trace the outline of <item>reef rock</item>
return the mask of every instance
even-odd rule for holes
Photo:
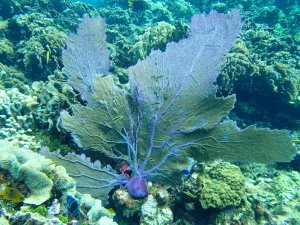
[[[162,207],[158,207],[158,203],[152,195],[149,195],[147,201],[143,204],[141,212],[141,216],[140,223],[142,225],[157,225],[155,224],[166,225],[171,224],[171,223],[173,219],[173,214],[170,208],[166,207],[167,206]]]

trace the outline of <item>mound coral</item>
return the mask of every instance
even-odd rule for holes
[[[201,204],[204,209],[211,207],[214,208],[223,208],[227,206],[234,205],[239,205],[243,197],[245,197],[245,192],[244,187],[245,179],[238,166],[225,162],[215,162],[205,166],[201,171],[193,173],[189,179],[185,182],[184,189],[186,193],[190,193],[196,197]]]
[[[8,142],[4,141],[0,141],[0,151],[1,155],[0,162],[0,168],[4,170],[8,171],[11,176],[19,181],[24,183],[30,192],[30,196],[24,199],[24,203],[39,205],[43,203],[49,199],[51,195],[51,191],[54,186],[57,191],[62,193],[67,192],[71,192],[75,190],[75,181],[67,175],[65,169],[60,166],[55,166],[52,161],[28,149],[18,148],[14,147]],[[54,180],[51,180],[49,177],[50,173],[54,175]]]

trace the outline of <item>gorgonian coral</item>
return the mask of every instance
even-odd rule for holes
[[[73,105],[71,114],[65,111],[61,113],[62,127],[71,133],[76,143],[82,148],[98,151],[114,160],[125,161],[126,169],[118,172],[107,166],[103,168],[98,161],[93,163],[84,155],[78,156],[73,153],[63,157],[56,153],[43,152],[47,155],[62,163],[76,180],[78,189],[99,196],[106,195],[113,186],[123,184],[133,197],[142,197],[147,195],[147,180],[153,180],[168,184],[178,184],[181,180],[182,170],[190,169],[194,162],[219,158],[230,161],[244,161],[267,162],[291,160],[295,150],[286,130],[257,129],[254,125],[242,130],[237,127],[235,122],[225,118],[234,106],[236,96],[216,97],[216,87],[214,83],[225,60],[224,56],[233,45],[243,23],[239,11],[233,11],[229,14],[212,12],[207,16],[201,14],[193,17],[188,37],[176,43],[169,43],[165,51],[155,50],[146,58],[128,69],[130,91],[123,89],[116,85],[112,76],[105,76],[108,72],[109,59],[105,38],[105,26],[102,18],[92,19],[85,17],[76,34],[71,35],[67,41],[67,48],[63,53],[64,71],[69,78],[70,85],[81,93],[83,99],[87,100],[87,105]]]

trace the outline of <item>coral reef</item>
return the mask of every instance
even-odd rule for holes
[[[221,162],[215,161],[215,162],[201,167],[195,172],[191,175],[189,179],[185,182],[184,187],[184,193],[189,193],[197,199],[205,209],[210,207],[215,208],[223,208],[227,206],[238,206],[243,198],[245,197],[245,189],[244,187],[245,179],[238,166],[225,162]]]
[[[31,88],[31,92],[33,96],[37,96],[39,103],[35,110],[33,114],[35,121],[35,125],[42,128],[47,127],[48,130],[53,130],[60,131],[60,119],[59,121],[60,114],[59,112],[64,109],[67,110],[72,104],[76,103],[76,94],[73,90],[69,85],[65,83],[65,79],[61,72],[56,71],[53,75],[48,76],[48,80],[44,82],[45,81],[37,81],[32,83]]]
[[[112,219],[115,215],[115,213],[112,213],[102,206],[102,204],[101,200],[92,198],[90,194],[84,194],[80,196],[81,209],[86,215],[89,222],[93,224],[104,224],[105,221],[107,225],[112,225],[116,224]]]
[[[52,225],[61,225],[63,224],[60,220],[56,218],[50,219],[51,218],[46,218],[36,213],[25,212],[17,212],[16,214],[12,215],[9,219],[9,224],[12,225],[23,224],[34,225],[32,224],[39,225],[45,225],[43,224]]]
[[[9,63],[13,60],[15,52],[14,54],[14,51],[13,44],[7,39],[6,38],[2,38],[1,40],[0,38],[0,61],[4,63]]]
[[[35,3],[29,0],[20,4],[18,0],[6,1],[0,2],[0,10],[3,21],[1,19],[0,32],[1,30],[0,54],[1,62],[7,65],[17,67],[25,73],[27,77],[36,80],[46,80],[48,76],[52,74],[57,69],[61,68],[61,50],[64,46],[64,41],[66,34],[77,27],[79,18],[85,13],[96,13],[95,9],[86,5],[78,3],[72,4],[66,1],[56,1],[40,0]]]
[[[188,2],[180,0],[182,1],[165,1],[164,3],[157,1],[146,1],[150,2],[149,6],[143,10],[136,10],[129,6],[126,1],[105,1],[103,6],[99,9],[100,15],[104,17],[106,21],[108,29],[107,32],[108,38],[108,42],[112,44],[110,46],[112,65],[113,68],[121,67],[125,68],[136,63],[139,56],[146,57],[150,52],[150,47],[164,49],[167,42],[163,41],[167,37],[169,41],[177,41],[187,34],[188,27],[187,22],[196,11]],[[157,30],[158,23],[167,24],[169,28],[175,28],[171,35],[164,35],[162,39],[157,35],[153,35],[153,31]],[[152,37],[156,37],[155,43],[144,42],[144,38],[149,37],[149,33]],[[145,44],[149,44],[146,48]],[[142,51],[140,54],[138,50]]]
[[[149,184],[150,188],[149,187],[150,195],[145,199],[135,199],[131,197],[127,191],[123,188],[118,189],[113,193],[112,198],[112,202],[114,206],[117,210],[117,213],[120,213],[126,218],[139,215],[139,224],[149,225],[160,224],[170,224],[173,220],[173,213],[170,207],[169,203],[169,194],[164,187],[154,184]]]
[[[17,88],[20,92],[24,94],[27,93],[28,89],[28,87],[30,83],[28,79],[21,71],[14,68],[15,67],[10,67],[0,63],[0,88],[2,89],[6,89]]]
[[[300,184],[300,177],[298,172],[293,171],[291,172],[277,172],[277,174],[273,174],[272,178],[260,178],[258,182],[254,182],[250,180],[246,187],[247,197],[254,207],[254,211],[259,221],[263,222],[264,221],[276,224],[289,224],[298,223],[295,221],[300,221],[300,217],[299,206],[300,202],[298,197],[299,195],[299,189],[297,188]]]
[[[30,135],[33,122],[33,112],[38,104],[37,97],[29,95],[29,93],[25,94],[20,93],[17,87],[9,90],[0,90],[0,125],[1,129],[0,133],[0,137],[7,140],[11,142],[16,146],[19,146],[24,148],[28,148],[33,147],[35,148],[39,146],[35,141],[33,136]],[[30,88],[27,86],[27,91]]]
[[[152,195],[149,195],[146,202],[142,205],[141,210],[141,215],[140,224],[143,225],[155,225],[157,224],[166,225],[170,224],[173,220],[173,214],[170,208],[166,207],[167,206],[162,207],[158,207],[158,204],[155,199]]]
[[[113,203],[118,212],[123,214],[123,216],[128,217],[132,216],[139,213],[144,202],[144,200],[137,200],[131,197],[129,193],[124,189],[119,189],[115,191],[112,196]]]
[[[132,52],[137,59],[144,59],[151,51],[153,49],[161,48],[172,39],[172,35],[176,27],[172,25],[163,21],[158,23],[155,27],[149,28],[146,30],[144,34],[138,37],[138,42],[135,43],[129,51],[130,53]]]
[[[177,43],[170,43],[164,52],[159,50],[151,52],[150,56],[128,69],[131,87],[128,92],[115,84],[112,76],[102,76],[109,72],[109,57],[105,37],[105,24],[102,18],[92,19],[85,17],[76,34],[70,34],[66,42],[68,47],[63,53],[64,71],[71,86],[81,93],[81,97],[86,101],[86,105],[78,104],[72,106],[72,112],[61,112],[62,127],[71,133],[78,146],[83,149],[96,151],[115,160],[123,160],[129,169],[119,171],[109,166],[103,168],[97,160],[94,164],[84,155],[68,154],[65,158],[57,152],[52,153],[48,151],[41,152],[64,166],[77,183],[77,188],[94,196],[105,198],[113,186],[123,185],[132,197],[140,198],[148,196],[147,180],[160,182],[166,185],[174,185],[182,183],[183,171],[191,168],[194,161],[201,161],[222,158],[229,161],[242,161],[269,162],[290,160],[296,151],[287,130],[258,129],[254,125],[240,130],[234,121],[223,120],[235,104],[235,95],[217,99],[214,83],[225,59],[223,54],[230,49],[243,23],[238,12],[234,11],[229,14],[221,14],[213,11],[207,16],[197,15],[192,19],[189,37]],[[200,200],[204,208],[213,207],[222,207],[239,204],[243,191],[243,179],[238,167],[232,168],[225,165],[208,174],[212,180],[204,180]],[[235,170],[235,180],[229,175]],[[208,187],[215,182],[215,187],[208,189],[203,187]],[[207,57],[212,60],[203,61]]]
[[[51,149],[60,149],[63,156],[71,151],[80,151],[65,145],[71,142],[60,124],[60,111],[65,110],[65,114],[72,115],[71,105],[82,104],[82,108],[87,106],[86,98],[80,99],[80,95],[67,84],[68,77],[62,72],[62,50],[65,46],[65,35],[75,31],[83,15],[87,14],[92,17],[102,15],[107,24],[106,34],[110,53],[110,72],[119,78],[121,83],[128,83],[128,67],[135,64],[140,59],[147,58],[153,48],[165,51],[167,42],[178,41],[187,35],[189,19],[198,11],[209,13],[212,9],[225,13],[234,8],[238,8],[247,22],[235,46],[227,56],[227,62],[221,72],[219,79],[219,95],[236,95],[237,99],[234,111],[229,115],[242,127],[255,123],[261,126],[275,128],[298,129],[300,125],[299,69],[300,18],[299,1],[295,0],[229,0],[166,0],[162,1],[146,0],[137,1],[115,0],[81,0],[96,5],[98,9],[84,3],[59,0],[0,0],[0,138],[11,142],[0,142],[0,183],[19,190],[28,202],[49,200],[39,206],[10,202],[0,197],[0,224],[77,224],[75,220],[69,222],[66,216],[65,198],[63,194],[71,192],[73,196],[80,200],[83,224],[114,225],[114,210],[107,210],[102,206],[108,202],[75,192],[74,184],[67,172],[71,175],[78,175],[80,171],[94,177],[101,177],[104,170],[132,179],[132,164],[123,172],[115,164],[128,161],[121,156],[116,148],[112,149],[116,157],[110,160],[98,153],[87,152],[91,160],[83,155],[77,156],[73,153],[66,157],[67,161],[49,154],[52,162],[27,149],[37,150],[42,140],[51,133],[57,139],[48,144]],[[186,181],[183,189],[166,187],[148,182],[149,198],[141,200],[133,199],[125,189],[121,187],[114,192],[112,199],[117,218],[124,216],[127,224],[160,224],[298,224],[300,220],[299,209],[299,152],[295,160],[291,163],[271,165],[238,163],[243,176],[237,166],[219,161],[198,165],[192,169],[191,175],[175,174],[170,180]],[[278,140],[261,138],[261,142],[265,143],[260,154],[254,154],[258,160],[273,161],[278,155],[268,154],[268,148],[272,149],[277,141],[283,143],[283,138]],[[100,187],[104,183],[111,186],[107,189],[89,190],[93,196],[99,197],[108,192],[114,183],[110,183],[112,176],[109,175],[97,183],[82,177],[78,181],[81,185],[92,184]],[[212,151],[208,158],[206,153],[198,157],[202,160],[211,159],[215,155],[231,152],[232,159],[249,157],[235,152],[237,141],[222,152],[221,147],[215,145],[218,151]],[[246,153],[257,151],[254,141],[258,136],[249,135],[254,130],[253,126],[250,130],[243,130],[248,144],[244,149]],[[119,124],[124,118],[122,109],[113,114],[105,125]],[[226,141],[238,133],[221,133],[218,138]],[[91,118],[96,125],[92,128],[98,129],[105,116]],[[146,157],[149,166],[155,164],[155,156]],[[190,172],[192,164],[184,168],[180,163],[179,170]],[[41,187],[43,183],[37,183],[26,181],[35,179],[43,181],[46,187]],[[159,72],[154,78],[158,84],[162,79]],[[99,144],[99,136],[95,135],[98,142],[92,142],[92,149]],[[296,134],[292,140],[297,147],[299,140]],[[211,146],[212,142],[206,142],[201,150],[206,151],[206,146]],[[1,170],[7,167],[7,161],[12,162],[10,170]],[[66,169],[56,165],[56,161],[66,165]],[[221,128],[234,129],[235,123]],[[162,182],[162,177],[154,177],[153,181]],[[75,125],[80,126],[85,117],[78,117],[81,121]],[[44,131],[42,136],[36,136],[40,129]],[[63,146],[60,142],[62,137],[67,139]],[[105,84],[116,87],[112,80]],[[108,161],[113,167],[103,167]],[[154,139],[156,144],[161,142],[158,137]],[[16,179],[19,169],[23,174]],[[102,166],[96,159],[103,160]],[[116,141],[114,137],[108,135],[111,140]],[[154,102],[151,108],[158,106]],[[78,186],[77,191],[84,190]],[[286,149],[282,145],[277,148]],[[167,164],[170,168],[175,165]]]
[[[248,23],[237,42],[227,57],[227,62],[218,78],[219,92],[224,95],[236,93],[237,97],[237,102],[235,110],[239,117],[244,118],[244,123],[249,124],[259,121],[267,123],[271,122],[272,127],[293,128],[297,126],[293,121],[299,116],[298,109],[299,105],[298,100],[298,96],[300,80],[299,79],[300,72],[298,63],[300,59],[300,51],[299,47],[290,42],[288,37],[276,37],[273,32],[265,26]],[[266,102],[272,102],[272,104],[266,104]]]
[[[17,148],[12,146],[10,143],[3,141],[0,142],[1,146],[0,151],[1,151],[0,168],[9,172],[12,177],[24,183],[30,192],[30,196],[24,199],[24,203],[39,205],[43,203],[49,199],[51,195],[52,188],[56,188],[54,189],[62,194],[68,192],[74,192],[75,188],[75,181],[71,178],[67,176],[63,167],[57,168],[53,165],[52,161],[28,149]],[[53,181],[49,177],[53,176]]]
[[[64,40],[66,36],[64,32],[58,31],[55,27],[50,26],[44,27],[38,27],[32,30],[32,35],[28,40],[24,41],[20,41],[16,46],[17,50],[16,53],[18,58],[23,59],[19,61],[19,66],[21,66],[27,74],[30,74],[30,78],[34,80],[44,80],[56,69],[60,69],[62,64],[60,56],[61,54],[61,50],[64,46]]]
[[[299,172],[293,171],[289,172],[281,171],[277,171],[273,169],[271,173],[270,172],[264,176],[248,177],[246,178],[245,187],[246,197],[242,203],[237,207],[228,208],[222,211],[217,217],[216,222],[219,224],[237,223],[260,224],[296,224],[300,221],[299,204],[299,192],[298,187],[300,180]]]

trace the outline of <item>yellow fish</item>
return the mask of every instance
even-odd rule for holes
[[[196,198],[196,196],[191,193],[192,192],[184,191],[183,193],[192,198]]]
[[[58,161],[53,161],[47,164],[49,166],[53,165],[57,165]]]
[[[131,7],[133,6],[133,1],[132,0],[128,0],[128,6]]]
[[[155,161],[155,159],[150,157],[149,158],[145,158],[146,161]]]
[[[108,208],[110,209],[107,209],[110,214],[116,214],[113,208]]]
[[[299,139],[295,139],[291,141],[295,143],[300,143],[300,140]]]
[[[117,120],[122,119],[125,117],[123,116],[116,116],[116,117],[112,119],[111,123],[117,121]]]
[[[46,54],[46,62],[48,65],[50,58],[50,51],[47,51]]]
[[[10,187],[5,186],[3,190],[0,191],[0,195],[2,195],[5,200],[11,201],[15,203],[19,203],[23,201],[23,199],[24,199],[22,194],[18,189]]]

